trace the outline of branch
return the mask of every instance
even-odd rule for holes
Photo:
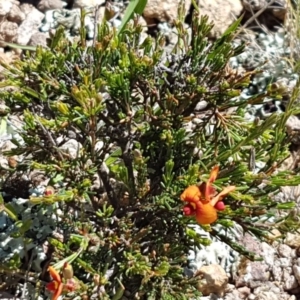
[[[117,210],[119,202],[118,204],[118,201],[117,196],[110,182],[109,173],[108,169],[105,163],[103,162],[98,169],[98,174],[102,181],[104,186],[109,200],[114,209]]]

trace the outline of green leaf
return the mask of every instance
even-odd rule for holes
[[[0,42],[3,43],[7,46],[11,48],[24,50],[35,51],[36,51],[36,48],[38,47],[34,46],[29,46],[12,43],[10,43],[2,41]]]
[[[58,45],[61,40],[62,40],[65,35],[64,34],[64,28],[61,26],[59,26],[56,30],[55,34],[51,41],[50,47],[51,49],[55,49]]]
[[[59,182],[63,181],[64,177],[62,174],[58,174],[53,178],[51,179],[51,183],[55,184]]]
[[[198,14],[200,11],[200,10],[198,6],[196,1],[194,0],[192,0],[192,4],[194,7],[194,8],[197,12]]]
[[[121,281],[117,278],[116,278],[119,284],[119,287],[116,292],[112,299],[113,300],[118,300],[122,298],[125,290],[125,288]]]
[[[18,219],[17,214],[15,210],[12,205],[8,203],[9,204],[4,205],[2,203],[0,207],[0,211],[2,211],[6,212],[6,213],[9,217],[15,221],[19,220]],[[2,199],[2,196],[1,197]]]
[[[132,17],[134,13],[136,13],[140,15],[142,14],[147,3],[147,0],[131,0],[125,11],[124,17],[122,18],[122,22],[119,28],[118,33],[121,33],[124,29]]]
[[[21,264],[21,260],[19,255],[18,253],[14,253],[12,257],[9,261],[9,269],[15,269],[19,268]]]
[[[135,9],[135,13],[140,14],[138,15],[142,15],[143,12],[147,4],[147,0],[143,0],[141,1],[142,0],[138,1],[138,3]]]
[[[241,17],[236,20],[233,24],[231,24],[223,34],[222,36],[226,36],[230,35],[230,34],[235,32],[240,24],[243,17],[242,15]]]
[[[22,87],[23,91],[27,93],[31,96],[37,99],[40,99],[41,97],[36,91],[29,87]]]
[[[289,210],[294,208],[295,206],[295,202],[287,202],[285,203],[281,203],[277,204],[276,208],[278,209],[282,209],[285,210],[285,209]]]

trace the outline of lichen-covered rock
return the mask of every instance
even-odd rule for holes
[[[178,15],[178,8],[181,1],[179,0],[148,0],[147,4],[143,13],[143,15],[145,19],[148,24],[154,24],[158,22],[156,21],[163,22],[167,22],[172,23],[177,19]],[[191,0],[187,0],[183,2],[185,3],[185,9],[188,14],[189,9],[191,5]]]
[[[189,262],[188,267],[184,270],[188,275],[192,275],[199,270],[205,265],[212,265],[217,264],[221,266],[225,271],[228,276],[232,276],[236,271],[236,269],[239,263],[239,254],[224,243],[215,238],[210,237],[200,226],[196,225],[192,227],[198,234],[211,240],[213,240],[211,244],[207,246],[195,247],[195,249],[191,250],[188,258]],[[242,229],[237,225],[235,224],[234,229],[233,227],[231,233],[226,232],[222,226],[217,225],[217,230],[223,234],[238,239],[242,233]]]
[[[79,36],[79,30],[81,22],[81,10],[78,8],[70,10],[65,9],[55,10],[51,10],[46,12],[42,23],[39,27],[39,30],[43,32],[48,32],[52,29],[57,29],[60,25],[64,27],[66,35],[69,37]],[[94,16],[94,10],[92,7],[85,16],[84,23],[85,23],[85,27],[87,31],[87,38],[92,39],[94,35],[94,24],[95,24],[93,16]]]
[[[45,240],[47,236],[51,235],[55,227],[57,219],[53,212],[54,211],[51,207],[47,211],[42,209],[35,210],[34,205],[27,200],[19,198],[19,199],[14,198],[10,203],[15,211],[20,216],[20,219],[29,225],[28,230],[26,234],[33,239],[28,243],[23,237],[13,236],[11,235],[19,230],[17,226],[11,222],[10,218],[3,212],[0,212],[0,256],[1,262],[6,263],[15,255],[18,255],[20,259],[23,259],[27,254],[25,250],[33,250],[35,259],[33,266],[36,271],[41,271],[41,262],[47,258],[40,242]],[[27,220],[31,220],[30,224]]]
[[[214,26],[210,34],[212,38],[216,38],[223,34],[228,27],[240,16],[243,10],[243,6],[240,0],[198,0],[198,5],[200,9],[200,14],[209,16],[209,20],[214,22]]]

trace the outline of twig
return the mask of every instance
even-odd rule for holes
[[[27,284],[29,280],[29,273],[32,263],[33,258],[33,254],[32,252],[30,258],[27,269],[25,273],[25,279],[22,292],[21,299],[26,299],[26,292]]]
[[[118,208],[118,200],[115,192],[111,184],[109,179],[108,170],[106,164],[103,162],[98,169],[98,172],[99,176],[101,179],[105,188],[107,195],[110,201],[110,202],[115,210]]]
[[[45,128],[39,120],[40,119],[36,118],[35,119],[42,129],[45,135],[47,135],[48,138],[54,148],[58,154],[59,158],[60,158],[62,162],[63,161],[63,157],[54,140],[48,130],[45,129]],[[34,110],[33,111],[34,113]]]
[[[275,0],[272,0],[267,4],[254,14],[253,13],[252,17],[247,20],[244,25],[240,27],[240,28],[236,33],[234,36],[235,39],[238,35],[239,35],[242,30],[243,30],[253,21],[259,16],[275,2]]]
[[[97,5],[95,10],[94,21],[94,31],[93,42],[93,46],[94,48],[96,43],[98,32],[98,23],[97,21],[99,16],[100,6],[101,5]]]

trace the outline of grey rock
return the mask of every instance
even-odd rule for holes
[[[49,10],[57,9],[61,9],[67,4],[60,0],[42,0],[38,3],[37,7],[41,12],[45,12]]]
[[[160,22],[168,22],[172,23],[173,22],[177,19],[178,15],[178,8],[180,1],[178,0],[165,0],[162,5],[161,1],[159,0],[152,0],[148,1],[143,13],[143,15],[147,23],[149,24],[153,23],[154,20],[158,20]],[[191,2],[192,1],[188,0],[184,2],[186,11],[188,11],[191,5]]]
[[[299,145],[300,143],[300,119],[296,116],[292,115],[294,116],[290,116],[287,121],[286,124],[287,133],[292,140],[292,141],[295,145]]]
[[[40,12],[40,11],[33,7],[31,7],[31,11],[26,15],[26,19],[22,22],[18,29],[18,36],[16,42],[19,44],[23,45],[27,45],[30,40],[32,35],[36,32],[37,32],[40,25],[44,17],[44,14]]]
[[[282,268],[278,265],[280,264],[275,264],[272,268],[272,274],[273,278],[275,281],[279,281],[280,282],[282,280],[283,274]]]
[[[287,268],[283,269],[283,275],[282,279],[284,284],[283,286],[284,290],[288,291],[297,288],[299,286],[298,283],[298,282],[294,275],[291,275],[292,271],[292,268]]]
[[[292,265],[294,266],[292,267],[293,273],[298,282],[299,285],[300,283],[300,267],[296,265]]]
[[[197,111],[198,111],[202,110],[206,108],[208,104],[208,102],[203,100],[204,101],[199,101],[196,106],[195,109]]]
[[[61,150],[72,159],[74,159],[79,156],[80,149],[82,148],[82,145],[74,139],[70,139],[60,147]]]
[[[288,245],[284,244],[280,244],[277,249],[278,253],[281,257],[288,258],[294,257],[295,255],[295,253]]]
[[[278,295],[272,292],[269,292],[265,291],[267,292],[262,292],[255,297],[254,300],[283,300],[280,297],[280,295]]]
[[[32,46],[36,46],[41,45],[39,46],[47,47],[47,38],[49,38],[49,34],[47,33],[41,32],[37,32],[32,35],[28,44],[28,45]]]
[[[292,263],[292,259],[290,256],[289,258],[285,257],[283,258],[278,258],[278,259],[280,266],[284,268],[291,267]]]
[[[292,233],[287,233],[286,237],[284,241],[284,243],[292,248],[296,248],[300,247],[300,235]]]
[[[18,34],[18,24],[13,22],[7,21],[9,20],[5,20],[0,23],[0,41],[10,42],[13,42],[16,38]],[[0,46],[5,46],[5,44],[3,44],[0,42]]]
[[[228,281],[228,277],[225,271],[224,270],[220,265],[216,264],[212,264],[207,266],[203,266],[200,270],[198,270],[197,274],[201,275],[201,279],[198,284],[198,290],[204,295],[209,295],[212,293],[222,296],[224,294]]]
[[[232,292],[226,294],[224,298],[224,300],[243,300],[243,298],[241,298],[239,292],[237,290],[233,290]]]
[[[265,263],[270,267],[274,265],[275,256],[275,252],[276,252],[274,248],[268,244],[264,242],[262,242],[261,245],[262,255]]]
[[[213,0],[215,1],[207,0],[198,0],[197,2],[200,9],[200,15],[207,15],[210,21],[214,22],[214,26],[209,35],[214,38],[218,37],[224,33],[225,28],[228,28],[234,21],[242,12],[243,8],[241,1],[231,0]]]
[[[82,8],[98,6],[99,5],[103,5],[105,2],[105,0],[74,0],[73,7],[74,8]]]
[[[20,24],[23,20],[24,22],[25,17],[25,13],[21,11],[18,1],[17,3],[13,3],[13,4],[8,14],[7,15],[7,20],[15,23]]]
[[[17,1],[11,0],[7,0],[3,1],[0,1],[0,21],[1,21],[6,18],[6,17],[12,8],[13,4]]]
[[[249,287],[245,286],[243,287],[241,287],[237,289],[239,294],[239,298],[242,299],[247,299],[251,292],[251,289]]]

